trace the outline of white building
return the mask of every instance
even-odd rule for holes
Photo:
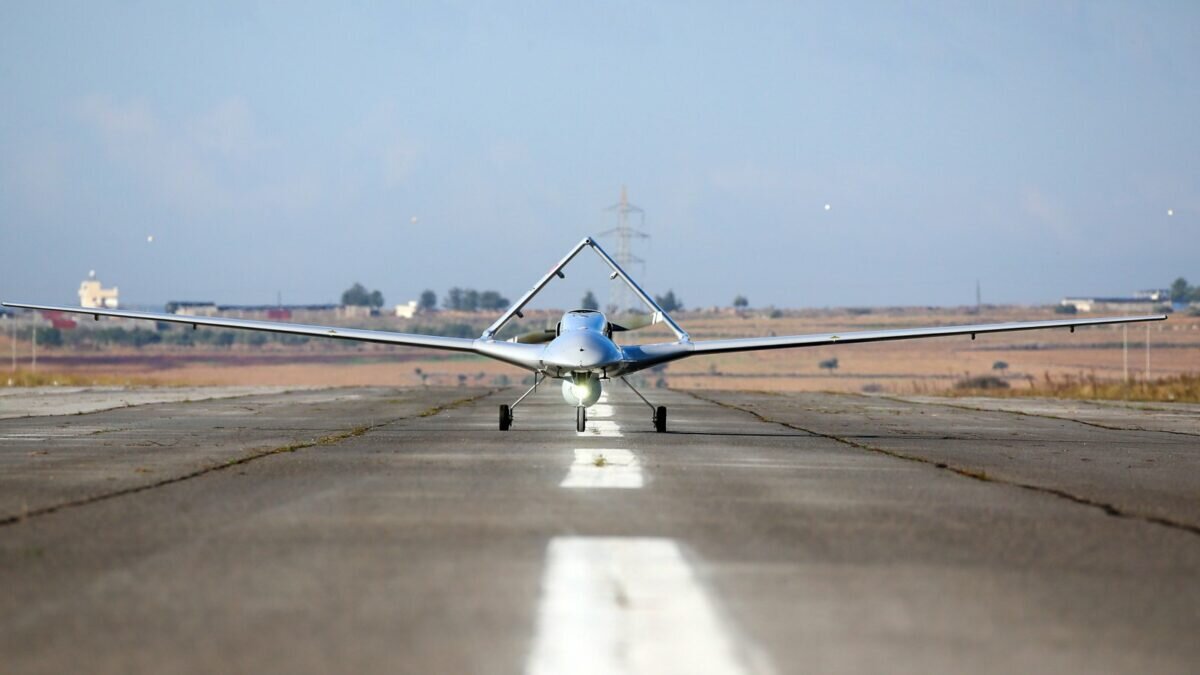
[[[410,300],[409,302],[402,304],[395,305],[395,316],[402,318],[409,319],[413,318],[416,314],[418,309],[418,304],[416,300]]]
[[[78,292],[80,299],[80,306],[84,308],[96,308],[117,309],[119,304],[118,297],[118,287],[103,288],[101,282],[95,278],[95,271],[89,273],[89,278],[82,282]]]
[[[1150,295],[1143,297],[1066,297],[1059,303],[1065,307],[1073,307],[1078,313],[1101,312],[1126,313],[1150,313],[1170,310],[1171,306],[1168,296]]]

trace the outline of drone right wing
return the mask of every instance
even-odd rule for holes
[[[1089,326],[1165,320],[1167,315],[1139,316],[1020,322],[897,329],[771,337],[741,338],[693,342],[687,356],[786,348],[817,346],[950,336],[1019,331],[1055,328],[1071,328]]]

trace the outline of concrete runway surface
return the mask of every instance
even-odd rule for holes
[[[80,415],[44,397],[0,421],[0,670],[6,673],[395,672],[416,673],[1197,672],[1200,641],[1200,407],[726,393],[645,392],[669,409],[670,434],[653,433],[649,409],[616,383],[592,412],[588,431],[579,435],[556,386],[548,386],[517,408],[513,431],[497,431],[497,405],[514,400],[517,390],[430,389],[239,390],[205,400],[129,398],[110,410],[94,391]]]

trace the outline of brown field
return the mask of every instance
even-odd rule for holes
[[[1165,322],[1142,325],[1057,330],[947,338],[758,352],[691,359],[667,365],[663,372],[646,374],[651,383],[662,376],[670,387],[689,389],[930,393],[948,392],[963,378],[997,374],[1016,390],[1067,377],[1098,382],[1123,381],[1123,335],[1128,334],[1128,372],[1133,381],[1145,378],[1147,335],[1150,342],[1150,376],[1154,378],[1200,372],[1200,318],[1175,314]],[[124,381],[170,385],[377,385],[408,386],[420,384],[441,385],[496,381],[501,374],[518,383],[526,374],[510,366],[476,357],[446,356],[427,351],[377,345],[351,346],[316,342],[294,348],[278,344],[218,348],[149,346],[144,348],[81,352],[64,349],[39,349],[39,371],[75,383]],[[759,312],[688,312],[676,317],[695,339],[829,332],[936,325],[1064,318],[1045,308],[995,307],[976,315],[962,309],[920,308],[794,311],[776,319]],[[656,327],[620,337],[625,341],[644,342],[669,339],[669,333]],[[17,344],[21,370],[28,370],[30,344]],[[822,370],[819,363],[837,357],[837,371]],[[0,337],[0,355],[8,356],[10,347],[7,337]],[[1004,372],[992,369],[997,360],[1009,364]]]

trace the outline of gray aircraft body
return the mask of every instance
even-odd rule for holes
[[[1164,320],[1166,315],[1154,315],[968,325],[695,341],[590,237],[584,239],[476,339],[408,334],[382,331],[215,317],[15,303],[1,303],[9,307],[74,313],[148,320],[225,328],[234,328],[437,349],[478,354],[533,371],[535,384],[512,404],[499,406],[499,429],[508,430],[513,422],[513,410],[547,378],[561,379],[564,399],[576,409],[577,431],[586,430],[586,410],[598,400],[604,381],[620,379],[653,411],[652,420],[656,431],[666,431],[666,408],[652,404],[626,380],[625,376],[652,366],[696,355],[960,335],[1015,331],[1084,326]],[[584,248],[591,248],[611,270],[610,279],[621,279],[650,310],[649,322],[666,324],[676,337],[675,341],[640,345],[617,345],[612,334],[627,329],[608,320],[603,313],[593,310],[575,310],[565,313],[555,329],[537,335],[500,340],[495,337],[511,318],[523,316],[522,309],[555,277],[565,278],[563,270]]]

